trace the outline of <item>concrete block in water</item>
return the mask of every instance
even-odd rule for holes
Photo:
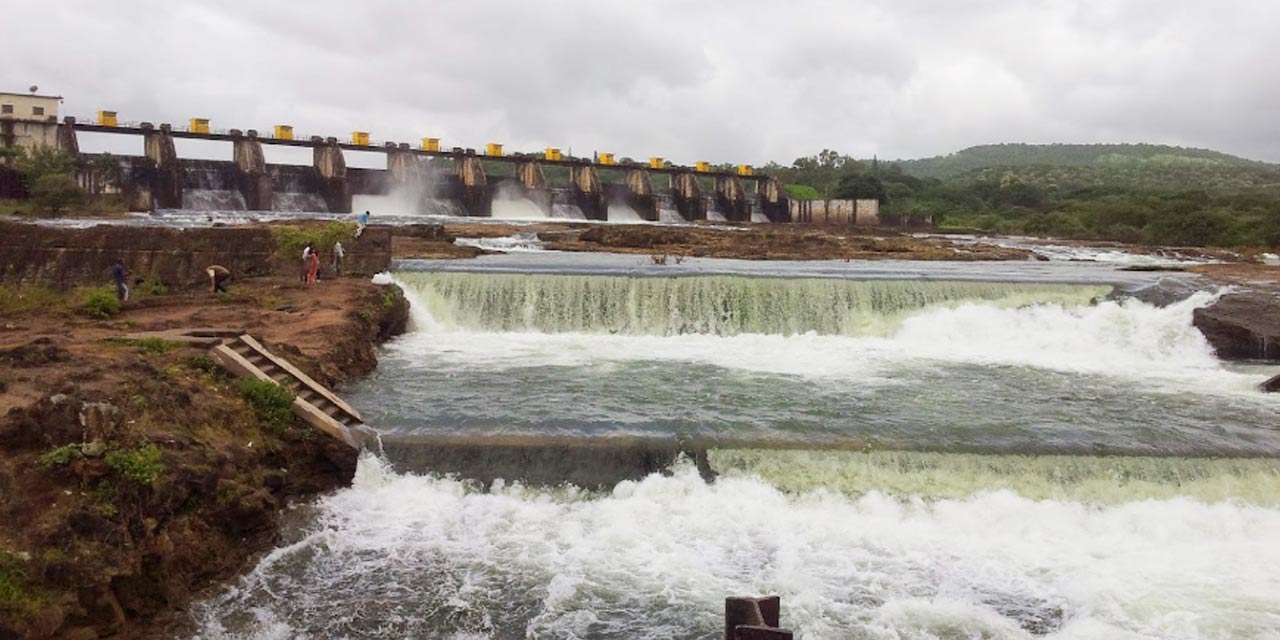
[[[791,631],[778,628],[780,623],[780,596],[767,596],[765,597],[727,597],[725,603],[725,640],[790,640],[793,636]]]

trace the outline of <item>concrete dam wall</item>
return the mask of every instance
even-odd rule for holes
[[[58,127],[63,149],[77,153],[76,131],[142,136],[144,156],[121,159],[125,169],[122,187],[131,210],[186,209],[217,211],[310,211],[350,214],[367,197],[380,198],[381,213],[507,217],[515,210],[523,216],[596,220],[620,219],[684,221],[791,222],[791,208],[781,185],[771,176],[754,174],[745,164],[735,172],[717,170],[701,161],[696,168],[675,166],[655,158],[647,166],[634,162],[614,163],[611,153],[595,159],[562,157],[556,149],[536,154],[504,154],[498,144],[481,155],[470,149],[415,149],[406,144],[389,143],[380,148],[364,143],[341,143],[335,138],[260,138],[255,130],[216,133],[174,130],[170,125],[127,127],[79,124],[71,119]],[[229,160],[193,160],[178,157],[174,138],[229,141],[233,149]],[[312,166],[266,164],[263,144],[311,148]],[[386,167],[377,169],[347,167],[346,150],[381,152],[386,155]]]
[[[299,267],[293,256],[279,256],[273,230],[265,227],[222,227],[187,229],[155,227],[128,227],[108,225],[76,229],[0,222],[0,281],[63,288],[82,285],[104,284],[110,281],[110,267],[117,258],[124,259],[133,279],[163,283],[167,286],[187,286],[206,283],[205,268],[212,263],[225,266],[236,276],[258,276],[276,273],[296,275]],[[389,228],[368,228],[359,238],[344,243],[347,255],[343,265],[344,274],[371,275],[388,269],[391,262],[391,236]]]

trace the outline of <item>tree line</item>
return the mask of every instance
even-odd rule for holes
[[[1280,246],[1280,167],[1202,150],[1189,150],[1151,145],[1061,145],[1071,158],[1053,163],[969,167],[975,160],[965,157],[960,163],[970,168],[945,178],[912,174],[912,163],[861,160],[830,150],[795,160],[789,167],[773,163],[763,169],[783,181],[790,196],[797,199],[876,198],[887,216],[911,221],[929,219],[940,226],[1003,233],[1186,246]],[[1038,145],[992,145],[998,151],[1011,151],[1015,156],[1044,158],[1044,154],[1024,148]],[[981,158],[992,154],[990,146],[977,155]],[[938,172],[936,163],[927,172]]]
[[[118,159],[108,154],[79,158],[55,148],[41,147],[30,149],[22,147],[0,148],[0,172],[7,174],[16,186],[16,197],[6,203],[3,213],[22,212],[25,204],[32,204],[39,211],[57,216],[65,211],[89,207],[99,210],[122,208],[123,202],[119,196],[110,192],[118,191],[122,178],[122,170]],[[85,176],[88,188],[82,187],[78,177],[81,173]]]

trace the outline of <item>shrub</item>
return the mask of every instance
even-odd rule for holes
[[[109,452],[106,457],[106,462],[109,467],[125,478],[140,485],[152,485],[164,469],[159,448],[152,444],[135,449],[122,449]]]
[[[114,292],[106,289],[96,289],[89,292],[85,297],[80,309],[88,315],[97,318],[104,319],[117,315],[120,311],[120,304]]]
[[[42,208],[55,214],[65,209],[83,203],[85,199],[85,194],[74,178],[69,175],[59,174],[51,174],[42,176],[35,180],[30,190],[33,200]]]
[[[272,228],[276,246],[277,256],[287,259],[300,260],[304,248],[310,244],[323,253],[329,252],[337,241],[349,242],[354,239],[356,225],[352,223],[334,221],[320,227],[312,226],[307,227],[277,226]]]
[[[272,430],[282,431],[292,423],[293,417],[291,408],[296,395],[292,390],[270,381],[245,378],[238,383],[238,392],[250,406],[262,425]]]

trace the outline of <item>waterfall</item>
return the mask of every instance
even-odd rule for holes
[[[1017,306],[1039,303],[1082,305],[1109,293],[1106,286],[943,281],[858,281],[827,279],[786,279],[721,276],[690,278],[639,278],[595,276],[441,273],[404,273],[400,279],[422,299],[431,315],[445,326],[473,330],[608,333],[651,335],[701,334],[733,335],[747,333],[792,335],[810,332],[826,335],[878,335],[895,328],[905,316],[931,306],[981,300],[999,306]]]

